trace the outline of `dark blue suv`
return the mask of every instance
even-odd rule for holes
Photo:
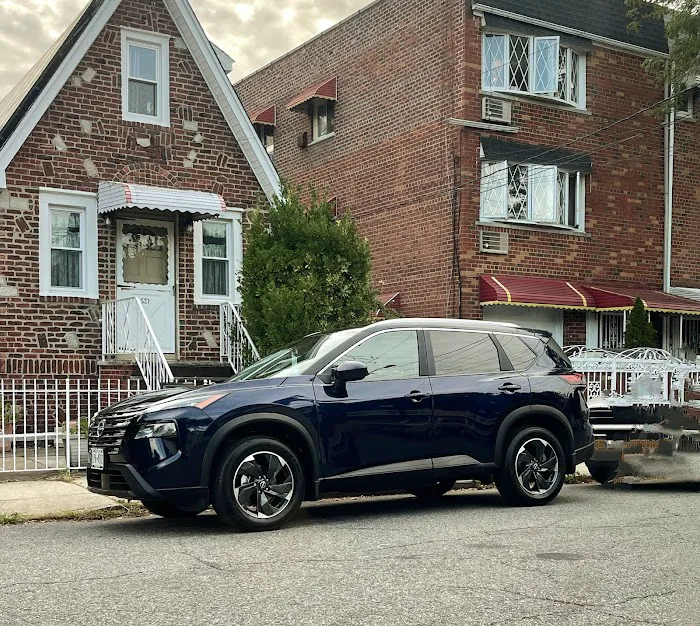
[[[403,319],[332,333],[311,335],[259,361],[228,382],[196,390],[170,388],[130,398],[97,414],[90,425],[88,485],[95,492],[141,500],[151,512],[166,517],[192,517],[212,505],[225,524],[248,530],[267,530],[280,527],[295,514],[302,502],[331,493],[360,493],[406,490],[425,500],[442,496],[461,478],[493,479],[506,502],[518,505],[548,504],[560,491],[565,476],[593,454],[593,439],[582,376],[573,371],[569,361],[549,334],[504,324],[451,320]]]

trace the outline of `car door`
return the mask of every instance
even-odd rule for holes
[[[331,367],[350,361],[359,361],[368,368],[368,376],[360,381],[346,383],[340,390],[317,377],[314,386],[317,403],[324,479],[322,489],[326,491],[356,489],[385,489],[431,474],[431,427],[432,411],[430,382],[426,371],[421,372],[421,362],[425,371],[423,333],[413,329],[395,329],[378,332],[362,340],[335,361]]]
[[[476,331],[446,330],[431,329],[426,332],[426,337],[434,410],[433,460],[436,478],[461,472],[464,468],[493,462],[498,429],[503,420],[514,410],[530,407],[530,385],[527,377],[514,370],[504,350],[491,333]]]

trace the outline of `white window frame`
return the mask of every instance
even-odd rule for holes
[[[547,166],[527,163],[517,164],[528,168],[527,219],[517,219],[508,215],[510,191],[509,174],[510,168],[516,165],[504,161],[498,162],[482,161],[480,221],[502,222],[540,226],[549,226],[581,232],[585,231],[585,174],[575,171],[560,169],[556,166]],[[530,188],[536,176],[552,176],[554,181],[553,192],[554,209],[556,216],[554,220],[533,220],[536,207],[534,207],[534,196]],[[558,179],[560,173],[576,177],[578,194],[576,200],[576,226],[567,225],[569,193],[568,184],[566,188],[564,213],[560,222],[558,217],[560,209]],[[502,208],[499,212],[499,202]]]
[[[99,297],[98,268],[97,198],[95,193],[45,188],[41,188],[39,196],[39,236],[40,296],[72,297],[97,300]],[[52,240],[52,223],[51,216],[53,210],[77,212],[81,214],[81,220],[82,284],[81,289],[51,286]]]
[[[583,109],[586,105],[586,53],[581,51],[562,45],[559,36],[551,36],[537,37],[497,32],[485,32],[482,36],[482,90],[489,92],[504,92],[541,98]],[[555,65],[554,72],[557,82],[554,91],[542,91],[535,88],[535,51],[538,42],[545,40],[551,42],[556,40],[555,49],[551,52]],[[511,53],[511,36],[529,39],[528,74],[528,91],[522,91],[511,87],[510,59]],[[489,84],[487,77],[493,70],[485,67],[486,55],[486,42],[488,37],[504,37],[505,64],[502,71],[504,83],[499,85]],[[559,54],[559,48],[567,49],[567,78],[566,95],[570,96],[572,89],[572,49],[578,54],[578,70],[577,101],[572,100],[568,97],[563,99],[558,96]]]
[[[694,104],[696,88],[691,88],[686,91],[686,100],[687,104],[685,108],[677,108],[675,114],[677,119],[684,120],[694,120],[695,118]]]
[[[195,305],[216,305],[229,302],[235,305],[241,305],[241,296],[238,289],[240,272],[242,267],[243,253],[242,220],[243,211],[239,209],[227,209],[226,213],[206,221],[215,221],[227,224],[229,273],[229,296],[203,294],[203,230],[201,220],[194,223],[194,257]]]
[[[121,33],[122,63],[122,119],[126,121],[138,122],[167,127],[170,127],[170,99],[169,52],[170,36],[134,29],[122,28]],[[157,72],[156,89],[156,96],[157,116],[151,116],[129,112],[129,48],[131,44],[137,46],[155,50],[157,55],[156,68]]]
[[[318,130],[320,125],[319,120],[319,108],[324,105],[328,107],[332,102],[333,110],[333,129],[335,126],[335,101],[321,98],[316,98],[311,102],[312,139],[313,143],[335,135],[335,131],[327,131],[325,134],[321,135]],[[328,113],[327,116],[327,129],[329,125],[328,122]]]

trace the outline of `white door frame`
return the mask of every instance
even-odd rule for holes
[[[171,325],[169,330],[167,320],[164,327],[162,320],[149,319],[156,335],[160,342],[163,353],[174,355],[177,350],[177,316],[178,312],[176,291],[177,279],[177,266],[175,258],[175,239],[176,231],[174,222],[165,220],[158,220],[126,217],[117,220],[116,254],[117,258],[116,267],[116,281],[117,299],[139,297],[148,315],[149,295],[158,294],[170,298],[169,307],[172,312],[172,319],[169,320]],[[123,251],[122,247],[123,227],[124,223],[149,226],[166,227],[168,234],[168,284],[164,286],[133,283],[128,283],[123,280]]]

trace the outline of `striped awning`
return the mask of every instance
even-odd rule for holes
[[[251,121],[255,124],[262,124],[274,126],[276,125],[276,106],[273,105],[253,111],[250,115]]]
[[[524,276],[482,275],[480,279],[480,300],[482,306],[495,305],[504,305],[557,308],[562,309],[578,309],[594,311],[617,311],[632,310],[637,297],[641,299],[646,310],[654,312],[690,315],[700,315],[700,302],[655,290],[626,287],[591,285],[568,280]]]
[[[332,77],[305,89],[289,102],[286,108],[289,110],[294,110],[307,103],[310,99],[319,98],[329,100],[337,100],[337,77]]]
[[[119,182],[100,182],[98,194],[98,213],[104,214],[127,208],[134,208],[188,213],[206,215],[219,215],[227,210],[226,203],[223,197],[217,194],[188,190],[171,189]]]

